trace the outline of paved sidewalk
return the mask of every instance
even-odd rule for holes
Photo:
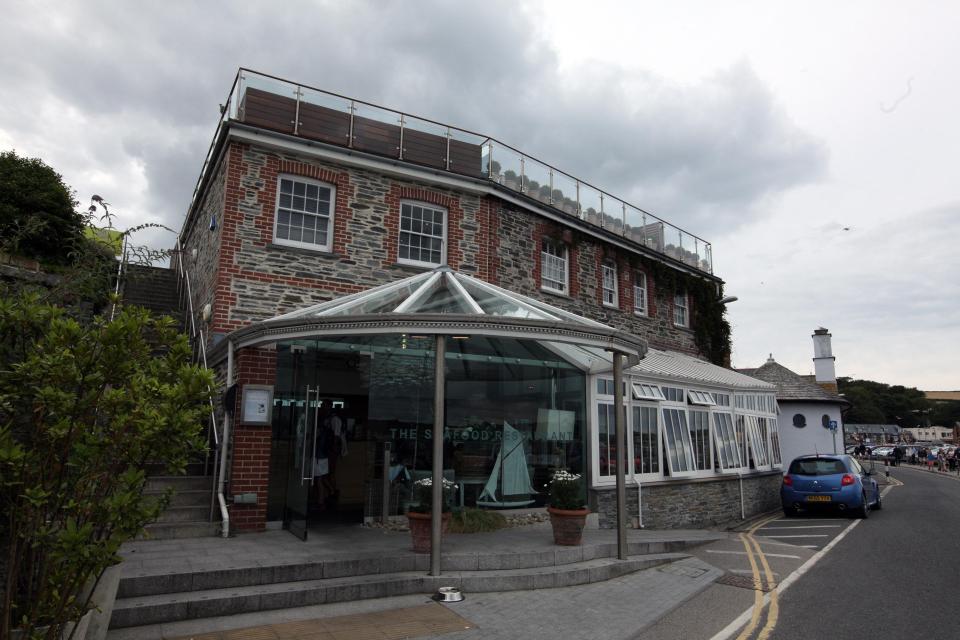
[[[347,640],[440,637],[451,640],[545,640],[561,637],[565,640],[628,640],[672,610],[711,585],[724,572],[701,560],[688,558],[677,562],[600,583],[572,587],[496,593],[467,594],[463,602],[441,605],[457,618],[440,616],[436,610],[419,607],[441,607],[422,595],[406,596],[279,610],[110,631],[107,640],[131,640],[135,638],[191,638],[198,640]],[[454,632],[451,627],[455,624],[470,628]],[[423,613],[424,620],[416,619],[414,608]],[[437,626],[424,629],[429,623]]]

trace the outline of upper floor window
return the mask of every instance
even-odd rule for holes
[[[398,262],[408,264],[427,266],[438,266],[444,264],[446,249],[446,210],[435,206],[412,202],[401,202],[400,229],[398,255]]]
[[[289,176],[280,176],[274,230],[274,241],[278,244],[303,247],[322,250],[330,250],[331,246],[333,217],[333,202],[335,202],[335,187],[305,178]]]
[[[679,292],[675,294],[674,305],[674,325],[681,327],[689,327],[689,319],[688,298],[686,292]]]
[[[564,244],[552,242],[544,239],[542,243],[541,264],[541,288],[565,294],[568,292],[568,253],[567,248]]]
[[[634,287],[634,312],[639,315],[647,315],[647,290],[646,275],[642,272],[635,272]]]
[[[604,305],[613,306],[617,306],[617,281],[616,266],[609,264],[602,264],[602,301]]]

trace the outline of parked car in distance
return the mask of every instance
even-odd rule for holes
[[[870,510],[882,508],[880,490],[872,472],[862,467],[857,460],[848,455],[806,455],[792,460],[783,478],[781,489],[781,499],[784,515],[790,517],[805,511],[832,509],[866,519]]]

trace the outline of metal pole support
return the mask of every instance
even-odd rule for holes
[[[626,540],[626,488],[625,483],[626,451],[626,440],[623,389],[623,354],[619,352],[614,352],[613,361],[615,416],[616,448],[616,489],[617,511],[617,538],[618,558],[622,560],[627,560],[628,550]]]
[[[445,388],[445,336],[437,334],[435,342],[435,369],[434,424],[432,436],[432,497],[431,520],[431,563],[430,576],[439,576],[441,572],[441,554],[443,479],[443,452]]]

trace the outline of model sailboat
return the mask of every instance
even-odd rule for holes
[[[531,485],[529,471],[523,446],[522,434],[504,421],[501,445],[491,474],[477,502],[477,506],[501,508],[521,507],[530,505],[535,501],[530,496],[536,492]]]

